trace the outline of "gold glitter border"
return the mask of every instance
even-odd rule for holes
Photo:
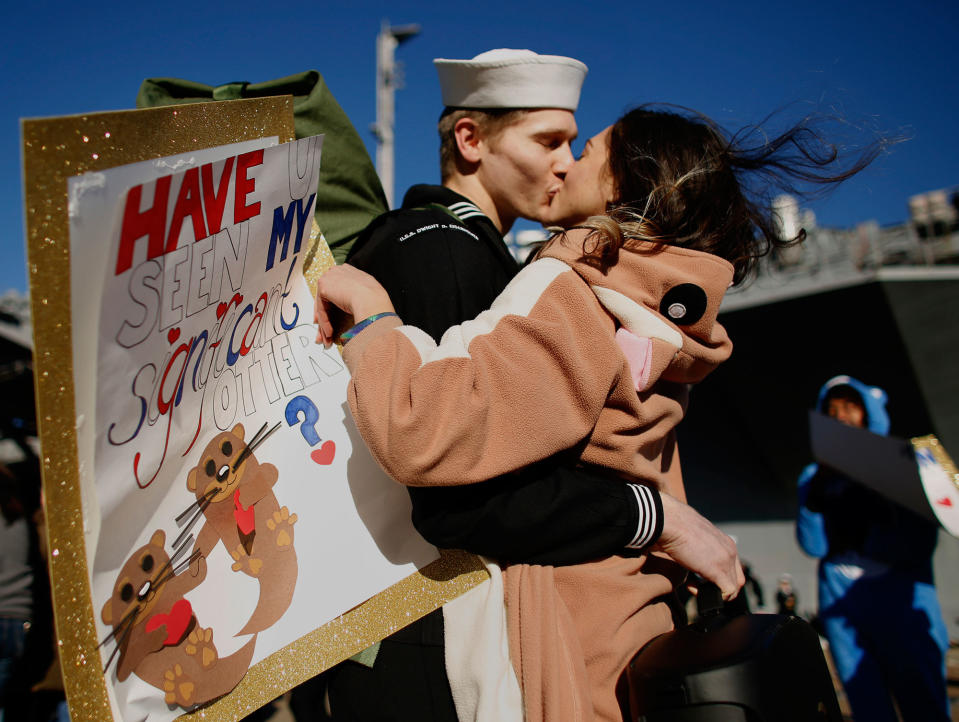
[[[112,711],[102,670],[87,567],[78,472],[73,385],[69,235],[67,177],[197,149],[276,135],[283,142],[293,139],[292,96],[270,99],[202,104],[144,110],[101,113],[21,121],[28,262],[33,330],[35,387],[42,452],[42,470],[50,570],[61,667],[73,722],[111,720]]]
[[[959,471],[952,459],[944,447],[935,435],[930,435],[913,438],[910,440],[915,450],[928,449],[933,455],[937,463],[946,471],[955,487],[959,490]]]
[[[287,646],[250,668],[244,678],[230,694],[202,708],[176,718],[180,720],[221,719],[238,720],[299,684],[404,627],[489,578],[488,573],[477,556],[460,551],[441,551],[440,558],[371,599]]]
[[[67,177],[202,148],[272,136],[286,143],[294,138],[292,96],[265,98],[21,121],[28,262],[34,342],[34,366],[50,569],[61,666],[72,720],[98,722],[113,716],[101,665],[87,566],[78,471],[73,386],[69,236]],[[236,720],[299,683],[447,602],[488,577],[477,557],[463,553],[444,553],[441,559],[323,627],[316,630],[252,667],[233,693],[180,719]],[[319,273],[333,264],[331,254],[315,228],[309,258],[312,289]]]

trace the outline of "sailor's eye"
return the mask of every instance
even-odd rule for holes
[[[228,457],[232,456],[232,444],[228,441],[224,441],[221,447],[221,450],[224,455]]]
[[[216,471],[216,463],[211,459],[207,461],[207,462],[204,468],[206,475],[211,477],[215,475]]]
[[[149,573],[152,569],[154,565],[154,560],[152,555],[146,555],[141,561],[141,569],[145,572]]]
[[[134,590],[132,584],[126,582],[121,589],[120,593],[120,597],[123,602],[127,603],[131,601],[134,595]]]
[[[707,308],[707,297],[704,290],[694,284],[687,283],[679,285],[669,290],[664,296],[660,304],[660,313],[677,325],[684,326],[694,324],[702,318]]]

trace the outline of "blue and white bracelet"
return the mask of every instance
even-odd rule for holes
[[[343,345],[353,338],[359,333],[376,321],[382,318],[393,316],[399,316],[394,312],[382,312],[370,316],[361,321],[342,333],[340,336],[340,341]]]

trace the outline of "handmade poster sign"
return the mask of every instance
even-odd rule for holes
[[[849,426],[815,411],[809,411],[811,446],[816,460],[835,469],[917,514],[938,523],[953,536],[959,537],[959,475],[951,458],[935,436],[918,437],[910,440],[876,434],[864,429]]]
[[[352,425],[345,399],[348,374],[338,352],[314,344],[311,283],[332,261],[312,220],[324,140],[319,136],[290,142],[288,99],[271,99],[24,122],[30,262],[41,427],[55,606],[65,680],[73,719],[170,719],[183,715],[236,720],[277,695],[465,591],[484,577],[478,562],[463,555],[442,557],[411,529],[408,494],[379,471]],[[197,130],[194,124],[230,118],[244,104],[243,127],[262,126],[249,137],[220,137],[210,146],[156,159],[156,149]],[[100,148],[119,128],[138,128],[139,119],[166,139],[137,147],[148,160],[110,168]]]

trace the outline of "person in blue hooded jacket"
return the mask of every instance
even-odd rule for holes
[[[932,561],[939,527],[826,466],[810,463],[799,477],[798,541],[806,553],[819,558],[819,613],[835,664],[855,719],[871,722],[897,722],[893,697],[905,721],[950,720],[945,674],[945,655],[948,645],[948,636],[934,587]],[[846,375],[830,379],[820,390],[816,408],[841,422],[886,436],[890,426],[885,392]]]

